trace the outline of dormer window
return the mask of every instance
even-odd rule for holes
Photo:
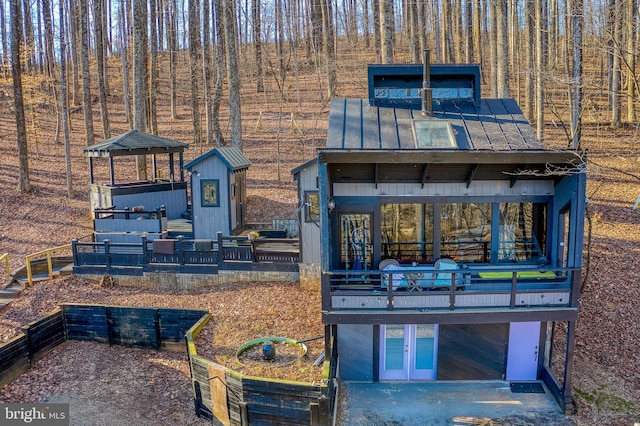
[[[445,149],[449,148],[453,149],[457,148],[457,146],[451,126],[449,122],[443,120],[427,119],[413,121],[413,126],[416,148],[421,149]]]

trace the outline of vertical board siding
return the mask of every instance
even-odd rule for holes
[[[309,263],[320,264],[320,229],[318,224],[306,221],[306,214],[307,208],[301,209],[301,223],[302,235],[300,247],[301,255],[301,260],[305,263]],[[318,172],[317,162],[300,172],[299,182],[300,192],[299,199],[304,203],[304,193],[307,191],[318,191],[316,180]]]
[[[23,331],[28,328],[29,332],[24,334],[28,336],[30,343],[32,360],[38,360],[48,353],[54,348],[65,341],[65,336],[64,319],[62,311],[59,310],[46,317],[34,322],[23,328]]]
[[[373,358],[374,346],[373,325],[363,325],[341,324],[338,325],[337,342],[337,346],[340,352],[340,378],[346,380],[360,380],[369,381],[373,380]]]
[[[439,328],[438,357],[437,380],[503,380],[503,375],[506,371],[506,354],[508,330],[509,324],[441,324]]]

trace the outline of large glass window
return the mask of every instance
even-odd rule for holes
[[[371,220],[371,215],[367,213],[340,213],[341,241],[341,267],[345,270],[366,270],[371,269],[372,255],[371,232],[370,228]]]
[[[421,261],[431,262],[433,258],[433,204],[398,204],[381,204],[382,258],[396,258],[406,262]]]
[[[440,226],[441,224],[440,241],[440,255],[450,257],[459,262],[472,263],[477,262],[486,263],[490,261],[491,245],[491,203],[449,203],[442,204]]]
[[[499,239],[498,262],[537,262],[545,254],[546,236],[546,204],[526,202],[527,203],[499,203]]]

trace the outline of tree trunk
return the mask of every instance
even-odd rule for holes
[[[134,0],[133,5],[134,57],[133,56],[134,68],[134,92],[133,96],[134,102],[134,129],[145,133],[147,129],[147,97],[148,93],[147,82],[148,60],[147,51],[148,42],[147,31],[147,4],[146,0]],[[137,180],[147,180],[147,173],[146,156],[142,155],[136,157],[137,175]]]
[[[93,18],[95,35],[96,60],[98,79],[98,86],[99,98],[103,131],[103,138],[106,139],[110,138],[110,129],[106,89],[104,56],[104,38],[102,25],[103,21],[102,16],[103,12],[102,8],[103,4],[102,0],[93,0],[94,10],[94,20]]]
[[[229,91],[229,108],[231,135],[231,145],[242,150],[242,134],[240,84],[240,80],[238,64],[237,46],[234,16],[232,2],[227,1],[224,7],[224,32],[226,44],[227,72],[227,76]]]
[[[509,84],[508,61],[509,52],[508,48],[507,11],[507,5],[506,0],[496,0],[496,32],[497,42],[496,46],[497,60],[497,93],[499,98],[509,98]]]
[[[17,133],[18,162],[19,170],[17,189],[18,193],[25,193],[31,190],[29,177],[28,156],[27,140],[22,85],[22,69],[20,60],[22,35],[22,21],[20,0],[11,0],[10,5],[11,39],[11,71],[13,83],[13,93]]]
[[[498,96],[498,49],[497,44],[498,42],[496,29],[498,25],[497,12],[497,6],[494,0],[489,4],[490,12],[490,23],[491,31],[489,32],[490,56],[491,65],[490,72],[490,79],[489,81],[491,97],[496,99]]]
[[[393,4],[392,0],[380,0],[380,17],[381,29],[382,45],[381,49],[382,61],[383,64],[391,64],[394,62],[393,39],[393,30],[394,24],[391,13],[392,13]]]
[[[214,0],[215,17],[214,15],[217,39],[216,42],[216,59],[217,57],[215,87],[212,106],[212,121],[214,136],[217,146],[223,146],[225,143],[219,123],[219,111],[222,93],[222,89],[224,77],[224,59],[225,55],[224,40],[223,33],[224,35],[223,12],[221,2],[222,0]]]
[[[23,0],[23,15],[24,19],[23,23],[24,27],[24,39],[26,52],[25,56],[26,64],[26,71],[31,74],[33,74],[36,63],[36,59],[35,54],[36,54],[34,33],[32,16],[31,15],[31,5],[30,0]]]
[[[88,48],[89,34],[87,20],[87,3],[83,0],[79,0],[80,10],[80,15],[79,17],[81,33],[81,54],[83,97],[83,107],[85,126],[85,134],[87,146],[95,143],[92,112],[91,84],[89,64],[89,46]]]
[[[535,90],[536,124],[536,130],[537,138],[542,141],[544,137],[544,87],[543,83],[544,61],[544,43],[543,32],[545,29],[543,26],[543,5],[540,3],[544,0],[536,0],[535,5],[536,48],[535,63]]]
[[[170,9],[167,15],[167,33],[169,53],[170,81],[171,117],[173,120],[177,119],[177,48],[178,50],[177,41],[177,0],[168,0]]]
[[[382,38],[381,33],[381,17],[380,12],[381,8],[380,1],[382,0],[372,0],[372,13],[373,19],[374,41],[374,50],[376,53],[377,61],[381,61]]]
[[[131,103],[130,85],[129,62],[128,58],[129,52],[129,43],[128,32],[126,29],[125,7],[124,2],[120,2],[119,11],[119,20],[120,22],[119,27],[121,42],[121,61],[123,85],[123,99],[125,110],[125,115],[130,129],[134,127],[133,122]]]
[[[74,196],[71,162],[68,115],[68,92],[66,74],[66,57],[65,53],[66,49],[64,9],[64,3],[59,1],[59,11],[58,9],[60,23],[59,24],[60,61],[61,105],[61,112],[63,132],[63,137],[65,149],[65,164],[66,170],[67,192],[68,198],[73,198]]]
[[[210,7],[210,0],[203,0],[203,78],[206,128],[206,143],[209,144],[213,143],[214,138],[213,133],[213,126],[211,90],[212,71],[211,68],[211,56]]]
[[[3,75],[5,79],[8,77],[8,70],[9,66],[7,35],[5,20],[5,1],[0,2],[0,25],[2,56]]]
[[[157,106],[158,67],[157,63],[158,51],[157,11],[157,0],[150,0],[149,4],[150,10],[149,16],[150,24],[150,32],[151,36],[150,41],[150,53],[149,86],[149,96],[148,100],[149,104],[148,111],[148,119],[149,129],[151,134],[158,135]]]
[[[627,32],[626,36],[627,40],[627,60],[626,58],[627,76],[626,80],[627,88],[627,121],[631,123],[636,123],[636,117],[635,103],[636,95],[636,74],[635,70],[636,64],[636,52],[635,35],[638,28],[636,19],[637,17],[637,0],[628,0],[626,14],[627,26],[626,24]]]
[[[262,65],[262,54],[261,31],[261,19],[260,0],[252,0],[252,25],[256,67],[256,92],[260,93],[264,91],[264,79]]]
[[[613,59],[611,73],[611,103],[610,107],[611,111],[611,128],[617,128],[621,126],[621,104],[620,100],[621,94],[621,82],[622,30],[622,0],[613,0],[611,5],[612,9],[612,33]]]
[[[197,147],[201,142],[201,135],[200,112],[198,95],[199,93],[199,81],[201,73],[201,62],[200,53],[201,47],[200,36],[199,13],[199,0],[189,0],[189,49],[190,67],[191,103],[193,131],[193,142]]]
[[[50,0],[42,0],[43,18],[44,22],[45,40],[44,46],[45,52],[45,65],[46,75],[51,78],[54,78],[55,59],[54,56],[54,40],[52,19],[51,10],[51,4]],[[2,16],[1,23],[4,27],[4,16]],[[65,52],[62,48],[60,52]]]
[[[474,52],[474,59],[476,63],[482,64],[483,60],[482,47],[482,40],[481,11],[482,11],[481,7],[480,0],[475,0],[475,4],[473,14],[473,28],[474,36],[473,34]]]
[[[334,32],[332,16],[333,16],[331,0],[321,0],[323,5],[322,9],[324,44],[327,73],[328,91],[328,97],[331,98],[334,93],[337,79],[336,74],[335,63],[336,59],[334,45]]]
[[[531,121],[533,121],[534,113],[534,101],[535,97],[534,92],[535,81],[534,76],[535,72],[534,68],[535,60],[535,42],[536,38],[534,21],[535,17],[535,4],[532,2],[527,2],[525,9],[525,91],[524,112],[526,117]]]
[[[571,26],[573,45],[573,90],[572,113],[571,127],[572,145],[572,149],[578,149],[580,145],[581,135],[582,96],[582,40],[584,21],[584,7],[583,0],[571,0],[570,6],[571,20]]]

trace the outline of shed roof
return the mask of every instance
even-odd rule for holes
[[[514,99],[484,99],[477,105],[472,102],[451,100],[434,103],[433,117],[423,117],[418,109],[370,106],[368,99],[337,99],[332,101],[331,105],[326,149],[354,149],[413,150],[418,149],[414,135],[413,124],[414,120],[443,120],[449,123],[453,131],[457,148],[464,150],[487,149],[500,151],[521,150],[541,150],[543,147]]]
[[[137,155],[160,154],[182,152],[189,147],[188,145],[177,141],[142,132],[135,130],[131,130],[127,132],[103,141],[99,143],[86,147],[82,150],[90,157],[111,157],[129,155]]]
[[[240,149],[236,147],[218,147],[211,150],[188,163],[184,167],[184,169],[190,169],[199,163],[213,156],[215,156],[221,160],[230,171],[236,172],[248,169],[251,163],[244,155]]]

